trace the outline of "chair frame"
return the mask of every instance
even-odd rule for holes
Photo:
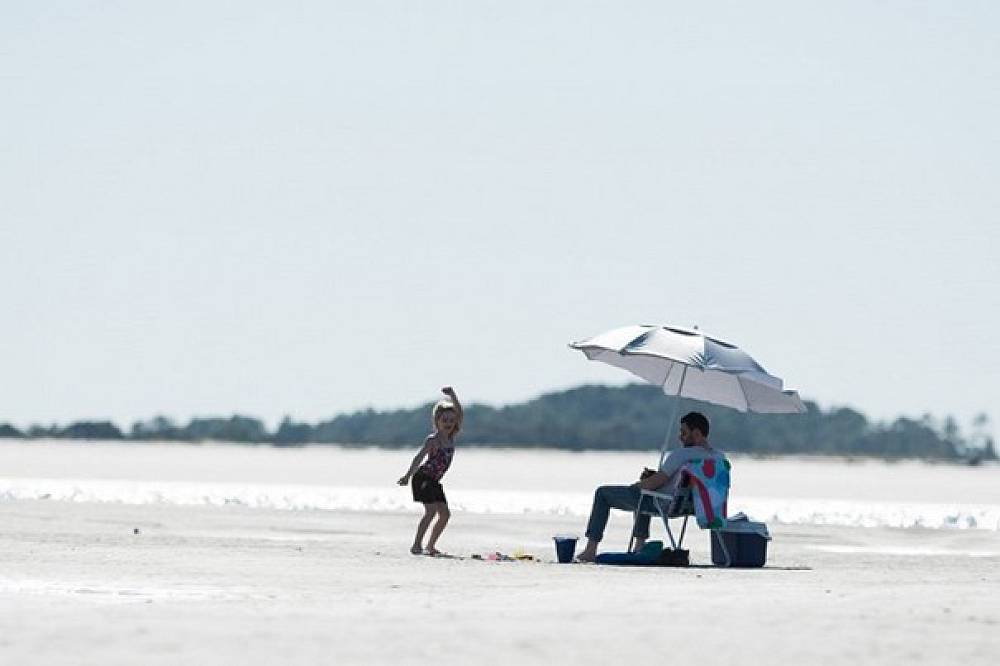
[[[665,493],[654,490],[640,489],[640,496],[634,514],[633,528],[628,547],[628,553],[633,550],[635,539],[634,532],[640,515],[659,516],[662,520],[672,547],[675,551],[680,549],[685,535],[688,519],[695,514],[693,492],[690,481],[685,474],[678,487],[673,493]],[[722,550],[725,560],[722,566],[727,567],[731,566],[732,560],[724,539],[713,529],[709,528],[711,538],[717,539]],[[676,540],[670,525],[669,518],[682,518],[683,520],[679,535]],[[653,509],[647,509],[643,508],[646,498],[650,498]]]

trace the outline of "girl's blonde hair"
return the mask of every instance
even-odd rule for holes
[[[454,403],[449,400],[439,400],[434,406],[432,410],[432,426],[436,431],[438,419],[443,412],[448,411],[452,411],[458,417],[458,412]],[[461,419],[457,418],[455,427],[451,434],[453,438],[458,433],[461,427]]]

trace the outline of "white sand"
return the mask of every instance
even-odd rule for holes
[[[415,558],[406,552],[415,518],[398,514],[274,511],[233,507],[187,507],[24,501],[1,504],[0,653],[1,663],[90,664],[162,663],[269,664],[302,663],[605,663],[712,659],[712,663],[996,663],[999,648],[1000,536],[990,532],[798,527],[777,529],[767,570],[625,568],[545,563],[502,563]],[[554,552],[547,535],[572,527],[564,517],[455,516],[442,544],[455,553],[522,547],[551,561]],[[606,542],[611,548],[626,539],[627,519],[617,514]],[[707,537],[696,530],[690,540],[694,561],[707,562]]]
[[[457,510],[440,546],[455,554],[522,549],[542,557],[542,563],[441,560],[407,554],[417,516],[401,511],[285,510],[197,504],[203,483],[206,503],[228,501],[238,483],[236,500],[256,506],[279,506],[287,491],[295,502],[334,499],[340,483],[381,484],[379,492],[407,494],[391,487],[409,453],[323,449],[280,451],[267,448],[53,444],[37,443],[0,445],[0,664],[490,664],[633,663],[804,664],[995,664],[1000,658],[1000,533],[981,520],[976,529],[902,529],[770,524],[774,538],[765,570],[629,568],[555,564],[551,534],[584,530],[580,515],[489,515]],[[998,470],[932,466],[743,460],[735,469],[735,499],[780,488],[801,507],[823,507],[820,497],[863,504],[894,498],[919,502],[930,488],[941,501],[967,501],[995,507]],[[536,502],[535,490],[589,493],[597,481],[618,481],[648,460],[648,454],[589,455],[462,451],[446,483],[450,495],[523,493],[518,501]],[[626,514],[615,512],[605,548],[624,548],[630,523]],[[696,530],[688,538],[694,563],[708,563],[707,534]],[[17,487],[43,498],[48,487],[62,488],[61,499],[24,499]],[[161,493],[163,484],[183,484],[182,502]],[[254,504],[256,492],[270,493]]]

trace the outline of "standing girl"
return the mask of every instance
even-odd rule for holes
[[[398,485],[405,486],[412,479],[412,491],[414,502],[424,503],[425,513],[418,524],[414,542],[410,550],[413,554],[439,555],[436,544],[450,517],[450,513],[441,480],[451,464],[454,454],[454,439],[461,427],[463,416],[462,407],[452,387],[444,387],[442,391],[448,399],[440,401],[434,405],[432,413],[433,432],[427,437],[423,446],[413,460],[406,474],[398,480]],[[425,551],[422,544],[425,532],[436,514],[437,518]],[[420,465],[426,455],[427,461]]]

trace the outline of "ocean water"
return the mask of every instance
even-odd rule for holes
[[[419,512],[407,489],[394,484],[405,471],[415,451],[324,446],[287,449],[230,445],[140,444],[0,440],[0,501],[113,502],[130,504],[225,505],[300,511],[325,510]],[[856,461],[802,458],[760,459],[734,456],[730,509],[773,523],[908,528],[1000,530],[1000,467],[992,465],[977,467],[909,462]],[[571,452],[544,450],[460,448],[444,483],[453,510],[487,514],[546,514],[587,517],[594,488],[603,483],[631,483],[643,466],[655,466],[656,453]]]

